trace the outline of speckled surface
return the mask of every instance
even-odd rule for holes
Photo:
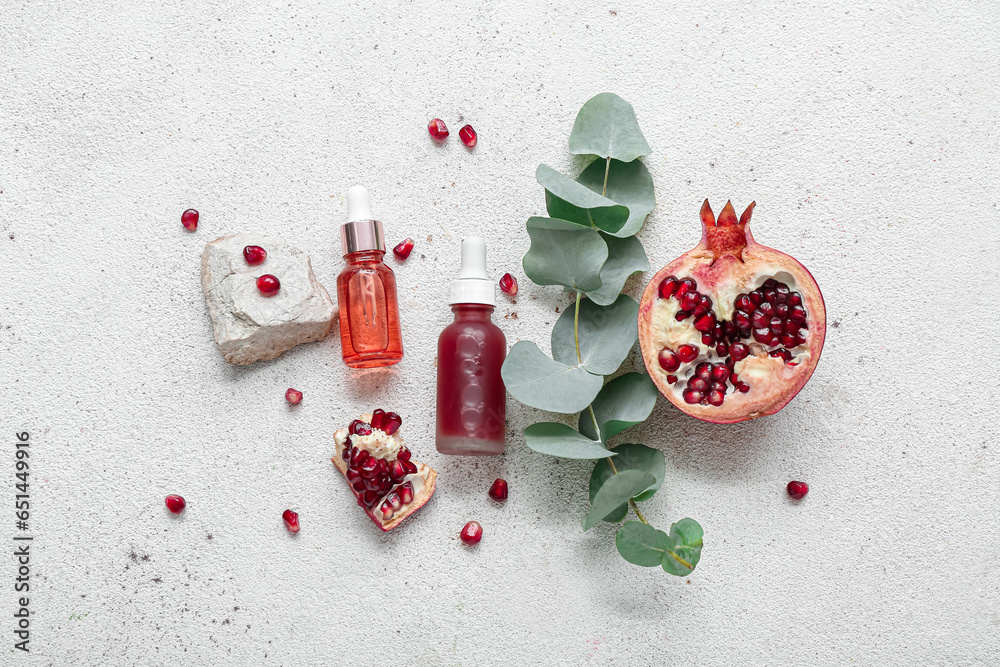
[[[0,24],[0,351],[4,481],[10,479],[14,431],[33,434],[33,653],[12,655],[13,559],[0,563],[4,665],[480,665],[991,664],[1000,651],[997,404],[998,187],[1000,12],[987,3],[801,1],[751,10],[737,3],[438,3],[26,2],[11,0]],[[656,268],[696,243],[700,201],[756,203],[754,234],[807,264],[824,290],[831,324],[823,359],[806,389],[780,415],[730,428],[695,422],[661,400],[651,420],[624,437],[664,449],[667,481],[644,511],[657,527],[689,515],[705,526],[705,551],[698,571],[684,580],[626,564],[614,551],[612,526],[581,532],[590,465],[538,456],[525,448],[519,431],[544,415],[510,402],[508,454],[489,460],[446,459],[432,451],[434,340],[450,314],[443,301],[463,233],[485,234],[494,276],[514,269],[523,288],[515,304],[503,298],[496,315],[509,340],[544,340],[566,300],[556,289],[531,286],[518,269],[528,242],[522,223],[544,208],[533,174],[539,161],[570,172],[584,166],[565,150],[575,113],[588,97],[609,89],[632,102],[654,153],[646,160],[657,188],[657,206],[640,236]],[[198,277],[200,249],[221,234],[250,231],[279,235],[310,254],[318,278],[330,289],[341,266],[337,234],[348,186],[364,182],[392,241],[413,236],[415,252],[398,270],[407,358],[391,371],[348,372],[335,336],[249,368],[228,367],[215,348]],[[335,426],[376,405],[400,411],[416,456],[441,471],[436,497],[398,531],[381,535],[360,511],[329,461]],[[13,536],[12,487],[3,482],[0,521],[7,551]],[[435,115],[447,120],[453,135],[443,147],[430,142],[424,124]],[[456,540],[461,525],[475,517],[486,535],[473,551]],[[485,493],[497,474],[511,481],[507,505],[493,506]],[[797,506],[785,498],[783,485],[793,477],[810,482],[810,495]],[[286,506],[301,512],[302,533],[290,538],[279,519]],[[471,153],[457,139],[463,119],[477,127],[480,143]],[[166,514],[165,494],[185,495],[189,508],[179,520]],[[190,206],[202,211],[199,231],[185,233],[179,215]],[[288,385],[304,391],[303,405],[290,410],[282,396]]]

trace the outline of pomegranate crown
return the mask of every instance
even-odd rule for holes
[[[701,207],[700,214],[703,227],[703,242],[715,256],[732,255],[742,262],[742,253],[747,244],[748,240],[753,240],[747,228],[756,202],[752,202],[737,220],[735,209],[729,200],[716,218],[707,198]]]

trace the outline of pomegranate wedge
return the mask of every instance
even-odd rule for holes
[[[372,414],[365,414],[335,432],[336,454],[331,460],[350,485],[359,505],[382,531],[391,530],[426,503],[435,490],[437,472],[424,464],[411,461],[411,452],[398,432],[403,420],[395,413],[378,409]]]

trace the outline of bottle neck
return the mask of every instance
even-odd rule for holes
[[[451,305],[451,309],[455,316],[454,321],[482,321],[489,322],[494,311],[494,306],[483,304],[460,303]]]
[[[347,263],[359,263],[382,262],[385,254],[385,250],[368,249],[370,250],[361,250],[343,255]]]

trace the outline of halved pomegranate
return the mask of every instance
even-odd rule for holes
[[[426,503],[435,490],[437,472],[424,464],[411,461],[411,452],[397,432],[403,420],[395,413],[378,409],[372,414],[364,414],[348,426],[338,429],[335,434],[336,455],[331,459],[336,467],[349,483],[358,503],[381,530],[389,531]]]
[[[825,339],[826,311],[820,289],[806,268],[790,256],[755,242],[748,225],[755,203],[750,204],[739,219],[729,201],[716,219],[707,199],[701,208],[702,239],[698,246],[667,265],[654,276],[643,292],[638,318],[639,339],[645,365],[661,393],[684,413],[712,423],[733,423],[773,414],[785,406],[805,385],[818,363]]]

